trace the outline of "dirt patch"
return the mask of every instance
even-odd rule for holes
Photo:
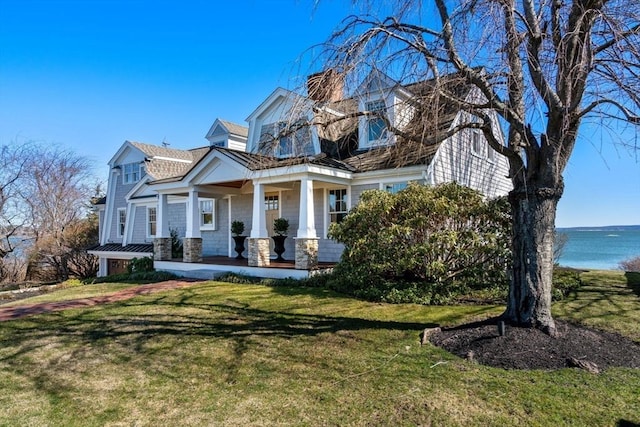
[[[504,336],[499,335],[496,318],[489,320],[435,331],[428,337],[431,343],[463,358],[470,358],[481,364],[506,369],[558,369],[574,365],[578,361],[596,365],[600,370],[610,367],[623,367],[640,368],[640,345],[621,335],[588,328],[583,326],[556,320],[556,326],[559,333],[558,338],[553,338],[534,328],[525,328],[506,325]]]

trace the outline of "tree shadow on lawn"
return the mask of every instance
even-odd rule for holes
[[[360,318],[292,313],[251,308],[247,304],[230,299],[223,302],[205,303],[192,300],[196,294],[190,290],[183,290],[177,300],[175,295],[137,298],[101,306],[37,315],[22,319],[0,323],[0,348],[14,348],[15,352],[0,357],[0,361],[6,361],[35,349],[40,341],[46,342],[47,336],[90,344],[105,340],[125,340],[129,337],[138,342],[134,347],[141,351],[144,344],[153,338],[195,336],[214,338],[262,337],[279,337],[289,339],[302,336],[310,336],[341,331],[356,331],[369,329],[380,330],[420,331],[426,327],[436,327],[436,324],[369,320]],[[202,299],[202,295],[197,295],[197,299]]]
[[[627,281],[627,285],[640,297],[640,272],[625,272],[625,277]]]

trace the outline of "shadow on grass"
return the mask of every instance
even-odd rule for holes
[[[633,290],[636,295],[640,296],[640,272],[626,272],[625,277],[627,281],[627,285]]]
[[[33,316],[23,319],[0,323],[0,348],[14,348],[15,352],[0,357],[1,362],[35,350],[34,345],[49,336],[59,339],[67,338],[89,344],[105,340],[134,342],[134,349],[149,340],[172,336],[178,337],[193,336],[228,339],[243,337],[280,337],[288,339],[303,336],[314,336],[322,333],[371,329],[382,330],[419,331],[427,327],[436,327],[436,324],[372,320],[348,317],[290,313],[283,311],[273,311],[251,308],[246,303],[230,299],[213,303],[198,302],[203,298],[189,289],[181,291],[179,299],[174,294],[168,295],[150,296],[108,304],[106,313],[101,307],[66,311]],[[311,290],[312,295],[322,294],[322,290]]]

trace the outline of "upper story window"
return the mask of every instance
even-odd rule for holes
[[[367,118],[367,138],[369,143],[371,143],[385,139],[387,136],[387,127],[384,119],[377,114],[373,114]],[[384,114],[386,110],[386,106],[384,100],[377,100],[366,103],[366,110],[372,113]]]
[[[328,204],[329,212],[329,218],[331,223],[340,223],[347,214],[348,213],[347,204],[347,189],[336,189],[334,190],[329,190]]]
[[[278,157],[289,157],[302,154],[313,154],[314,150],[311,135],[311,130],[309,125],[303,120],[299,120],[295,122],[289,122],[281,121],[274,123],[262,125],[259,146],[259,152],[269,155],[274,155]]]
[[[129,163],[123,165],[123,184],[130,184],[135,183],[139,181],[141,177],[141,168],[140,163]]]
[[[117,213],[118,217],[117,234],[118,237],[123,237],[125,233],[126,217],[126,208],[118,208]]]
[[[156,207],[148,207],[147,210],[147,237],[155,237],[156,233],[157,217],[157,212]]]
[[[199,201],[200,213],[200,227],[203,229],[215,229],[215,199],[202,199]]]
[[[478,131],[472,131],[471,134],[471,145],[472,153],[473,153],[479,156],[483,156],[483,149],[484,141],[483,141],[481,133]]]
[[[477,130],[472,130],[471,135],[471,149],[473,154],[483,158],[485,158],[491,162],[494,162],[496,153],[488,144],[485,139],[481,131]]]

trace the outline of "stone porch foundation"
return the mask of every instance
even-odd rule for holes
[[[186,238],[186,236],[183,240],[183,262],[192,263],[197,263],[202,262],[202,238]]]
[[[295,268],[301,270],[310,270],[314,268],[318,265],[318,238],[295,238]]]
[[[248,265],[251,267],[261,267],[270,265],[270,238],[248,238]]]
[[[154,260],[163,261],[167,260],[171,260],[172,256],[172,243],[171,238],[154,238],[153,242],[154,250]]]

